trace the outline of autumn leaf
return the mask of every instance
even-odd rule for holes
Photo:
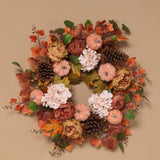
[[[79,84],[81,82],[82,78],[82,76],[78,76],[77,74],[72,73],[71,72],[68,76],[69,79],[71,84]]]
[[[73,73],[78,75],[79,76],[81,75],[80,68],[81,70],[81,65],[79,64],[76,65],[72,63],[70,63],[71,67]]]
[[[12,104],[17,102],[17,99],[13,98],[11,98],[9,103]]]
[[[51,135],[52,137],[58,133],[62,133],[62,127],[58,121],[56,120],[50,120],[52,119],[48,120],[52,123],[45,124],[41,129],[45,131],[50,132],[51,130],[52,134]]]
[[[22,113],[25,114],[26,114],[30,115],[34,112],[28,108],[28,104],[27,104],[23,106]]]
[[[107,83],[102,81],[103,80],[99,80],[97,81],[92,85],[94,86],[93,93],[101,93],[102,92],[108,88]]]
[[[35,32],[41,36],[45,35],[44,34],[44,30],[38,30]]]
[[[75,139],[72,141],[80,146],[82,145],[82,143],[86,140],[82,137]]]
[[[18,81],[22,88],[23,87],[29,86],[31,75],[28,71],[27,73],[20,73],[16,74],[16,79],[17,77]]]
[[[40,60],[38,57],[31,57],[27,59],[29,64],[30,64],[33,69],[36,70],[38,68],[38,64]]]
[[[95,147],[97,148],[100,147],[101,143],[101,140],[100,140],[96,138],[91,138],[90,140],[90,144]]]
[[[37,38],[37,36],[36,35],[32,35],[28,37],[31,39],[31,42],[36,42]]]
[[[73,147],[73,146],[74,145],[70,144],[64,149],[70,152],[72,151]]]
[[[93,86],[95,81],[98,80],[99,80],[99,78],[98,74],[95,70],[93,71],[92,72],[87,74],[84,78],[84,82],[89,86]]]
[[[126,136],[127,136],[131,135],[131,133],[129,129],[127,128],[125,128],[124,132]]]
[[[122,124],[123,126],[128,127],[130,124],[130,122],[124,118],[123,117]]]
[[[40,47],[36,45],[31,48],[33,58],[34,57],[36,57],[40,55],[41,47]]]
[[[21,89],[21,90],[19,95],[23,98],[29,98],[31,92],[33,88],[32,88],[28,86],[24,87]]]
[[[59,84],[63,83],[64,85],[70,89],[71,89],[72,85],[71,87],[69,79],[70,78],[66,77],[61,78],[60,76],[56,75],[55,74],[54,80],[54,84]]]

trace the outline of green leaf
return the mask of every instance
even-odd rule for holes
[[[125,118],[129,120],[131,120],[135,119],[135,111],[133,110],[128,110],[125,115]]]
[[[144,90],[145,89],[141,88],[139,90],[138,89],[136,93],[140,94],[140,96],[142,96],[144,92]]]
[[[113,20],[109,20],[109,21],[113,26],[114,30],[117,30],[118,28],[118,24]]]
[[[126,94],[125,92],[124,96],[125,94],[125,103],[127,103],[131,101],[131,95],[130,94]]]
[[[59,144],[58,146],[62,149],[66,148],[68,145],[68,143],[64,140],[62,140]]]
[[[125,133],[121,132],[119,133],[117,133],[117,140],[121,141],[121,140],[125,139]]]
[[[34,102],[29,102],[28,107],[29,109],[35,112],[38,110],[38,107],[36,103]]]
[[[63,40],[64,44],[69,44],[71,42],[72,38],[73,37],[69,34],[67,34],[63,36]]]
[[[70,55],[69,59],[72,63],[76,65],[79,64],[78,56],[72,55]]]
[[[59,141],[61,138],[61,134],[57,134],[53,136],[52,141],[55,142]]]
[[[130,33],[130,29],[124,24],[122,24],[122,29],[127,32]]]
[[[41,107],[39,108],[41,111],[45,111],[49,109],[48,108],[43,106],[39,106]]]
[[[86,76],[84,78],[85,83],[89,86],[93,86],[95,81],[100,79],[98,73],[94,70],[90,73],[86,74]]]
[[[117,40],[118,38],[118,36],[117,35],[113,35],[111,38],[114,40]]]
[[[81,75],[81,71],[80,71],[82,66],[80,65],[82,64],[78,64],[76,65],[72,63],[70,63],[72,70],[73,73],[78,75],[79,77]]]
[[[123,153],[124,151],[124,147],[122,143],[119,143],[119,148],[120,148]]]
[[[107,89],[108,88],[107,83],[101,80],[97,80],[99,81],[94,82],[93,87],[94,85],[93,93],[100,93]]]
[[[12,64],[17,66],[21,68],[21,65],[17,62],[13,61],[15,62],[12,62]]]
[[[66,26],[70,28],[73,27],[74,23],[73,22],[69,20],[65,20],[64,23]]]
[[[86,28],[87,26],[88,25],[92,25],[92,22],[88,19],[87,21],[86,19],[85,26]]]
[[[64,29],[62,28],[58,28],[54,30],[56,31],[54,32],[60,33],[58,34],[63,34],[64,33]]]

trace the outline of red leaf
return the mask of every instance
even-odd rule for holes
[[[20,87],[24,87],[29,86],[30,78],[31,78],[31,74],[27,72],[28,73],[20,73],[16,74],[17,80],[18,78],[19,84],[22,86]]]
[[[127,136],[131,135],[131,133],[129,129],[127,127],[124,131],[125,135]]]
[[[91,138],[90,140],[90,144],[95,147],[98,148],[101,144],[101,140],[95,138]]]
[[[109,124],[109,128],[108,133],[113,136],[117,134],[118,133],[123,132],[123,128],[120,124],[116,125],[113,125]]]
[[[34,112],[28,108],[28,104],[26,104],[23,106],[22,113],[25,114],[26,114],[30,115]]]
[[[42,36],[44,35],[44,30],[37,30],[37,34],[38,34]]]
[[[18,104],[15,108],[15,111],[21,111],[22,109],[23,108],[19,105]]]
[[[38,57],[35,58],[33,57],[29,58],[28,57],[28,62],[32,67],[35,71],[36,70],[39,62],[40,60],[40,58]]]
[[[123,118],[122,123],[123,126],[128,127],[130,124],[131,123],[127,120]]]
[[[31,39],[31,42],[36,42],[37,38],[37,36],[36,35],[32,35],[28,37]]]
[[[44,125],[45,127],[46,122],[45,124],[45,121],[39,120],[38,123],[38,127],[41,129]]]
[[[35,46],[31,48],[33,58],[34,57],[36,57],[40,55],[41,47],[40,47],[36,45]]]
[[[105,146],[110,149],[113,150],[114,150],[117,144],[117,141],[115,137],[110,136],[104,139],[103,140],[103,146]]]
[[[17,99],[11,98],[9,103],[12,104],[17,102]]]

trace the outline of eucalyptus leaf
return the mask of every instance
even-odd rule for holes
[[[29,102],[28,107],[28,108],[34,112],[36,112],[38,109],[38,107],[36,103],[34,102]]]
[[[130,33],[130,29],[124,24],[122,24],[122,29],[127,32]]]
[[[86,19],[85,26],[86,28],[87,26],[88,25],[92,25],[92,22],[88,19],[87,21]]]
[[[73,27],[74,23],[73,22],[69,20],[65,20],[64,23],[66,26],[70,28]]]
[[[129,120],[131,120],[135,119],[135,111],[133,110],[128,110],[125,115],[125,118]]]
[[[122,152],[124,152],[124,147],[122,143],[120,143],[118,144],[120,149],[121,149]]]
[[[114,40],[117,40],[118,38],[118,36],[117,35],[113,35],[111,38]]]
[[[58,34],[63,34],[64,33],[64,29],[62,28],[58,28],[54,30],[56,31],[54,32],[60,33]]]
[[[17,66],[21,68],[21,65],[17,62],[13,61],[15,62],[12,62],[12,64]]]
[[[124,96],[125,94],[125,103],[127,103],[131,101],[131,95],[130,94],[126,94],[125,92]]]
[[[79,64],[78,56],[72,55],[71,54],[69,58],[72,63],[76,65]]]
[[[72,36],[69,34],[67,34],[63,36],[63,41],[65,45],[66,43],[66,45],[70,43],[72,39]]]
[[[114,30],[117,30],[118,28],[118,24],[113,20],[109,20],[109,21],[113,26]]]
[[[121,141],[122,140],[125,138],[125,133],[121,132],[119,133],[117,133],[117,140]]]

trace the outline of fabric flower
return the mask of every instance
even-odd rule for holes
[[[116,74],[116,70],[114,66],[109,63],[104,63],[106,64],[102,64],[99,68],[98,73],[100,77],[103,81],[111,81],[114,77]]]
[[[48,45],[48,53],[47,53],[50,59],[55,62],[55,61],[59,61],[63,58],[65,58],[68,54],[68,52],[64,44],[56,41],[53,42]]]
[[[115,109],[122,109],[124,106],[124,102],[125,96],[120,94],[115,94],[117,95],[113,96],[113,97],[112,101],[113,99],[112,103],[112,107]]]
[[[83,54],[79,56],[78,61],[79,59],[79,61],[82,66],[81,70],[85,71],[83,72],[87,71],[90,71],[94,69],[97,65],[101,57],[101,55],[99,54],[97,54],[97,52],[89,48],[88,49],[84,49],[83,52]]]
[[[48,87],[47,93],[45,93],[41,100],[42,100],[43,104],[43,106],[48,107],[55,109],[58,109],[59,108],[61,104],[65,104],[67,102],[68,98],[70,98],[72,95],[68,88],[64,86],[66,85],[63,84],[53,84],[49,86]]]
[[[76,120],[81,121],[85,121],[87,118],[88,120],[88,118],[90,115],[90,108],[87,106],[83,104],[80,104],[76,106],[76,111],[75,115],[74,115]]]
[[[54,110],[54,115],[55,119],[60,120],[65,120],[70,118],[74,116],[75,112],[75,107],[73,103],[72,102],[68,102],[68,103],[60,105],[60,107],[58,109]]]
[[[92,94],[90,98],[89,97],[88,102],[92,112],[95,114],[97,114],[102,118],[104,118],[108,116],[108,111],[113,108],[112,107],[111,105],[112,103],[112,97],[113,97],[112,93],[110,93],[106,90],[101,93],[99,94]]]
[[[117,72],[117,73],[116,77],[113,79],[113,83],[112,83],[114,88],[118,90],[124,90],[129,86],[131,82],[131,77],[132,79],[130,71],[126,70],[128,69],[123,68],[121,70],[120,68]]]
[[[71,54],[79,56],[81,53],[82,55],[82,52],[86,46],[86,42],[83,40],[78,38],[74,38],[73,40],[72,38],[72,41],[69,45],[67,49],[68,49],[68,50]]]
[[[64,121],[62,125],[63,125],[63,134],[68,137],[72,139],[76,139],[81,137],[82,135],[82,128],[80,124],[81,123],[73,119],[72,120],[68,120]]]
[[[70,66],[68,61],[64,60],[61,60],[63,61],[58,62],[53,65],[53,71],[60,76],[66,76],[69,72],[71,67]]]

